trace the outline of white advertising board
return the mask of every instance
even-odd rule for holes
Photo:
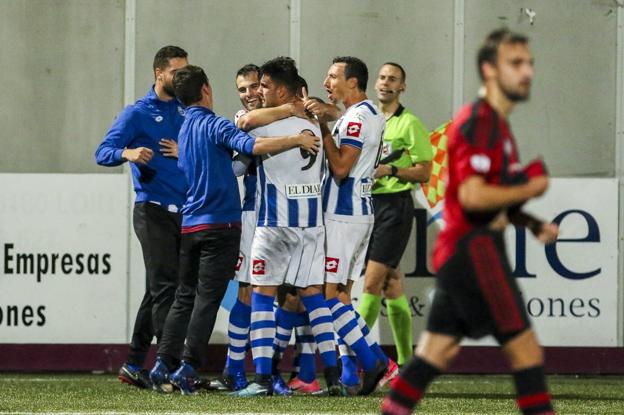
[[[14,174],[0,174],[0,293],[0,343],[127,343],[127,311],[128,181],[126,175]]]
[[[618,302],[618,182],[614,179],[554,178],[545,196],[527,204],[524,210],[546,220],[560,223],[560,235],[557,243],[547,246],[542,245],[528,232],[510,226],[506,231],[507,248],[511,266],[524,294],[525,304],[542,344],[546,346],[617,346]],[[406,279],[406,293],[412,309],[415,339],[424,328],[435,284],[434,277],[411,276]],[[435,218],[440,205],[427,212],[426,236],[412,233],[412,241],[403,258],[402,267],[405,272],[423,268],[414,263],[414,245],[427,243],[427,262],[442,220]],[[381,323],[375,328],[383,344],[392,344],[392,336],[382,308]],[[481,342],[466,342],[466,344],[494,344],[491,338]],[[432,270],[429,261],[426,268]]]

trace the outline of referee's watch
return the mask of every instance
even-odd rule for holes
[[[395,177],[396,177],[398,172],[398,168],[395,166],[394,165],[390,166],[391,168],[391,172],[390,176]]]

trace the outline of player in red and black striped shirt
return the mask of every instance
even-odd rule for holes
[[[449,175],[443,215],[447,226],[441,231],[434,249],[433,261],[437,274],[437,286],[426,330],[421,337],[415,358],[402,372],[382,406],[383,414],[409,414],[421,397],[428,384],[448,366],[460,349],[459,343],[463,337],[479,338],[492,334],[498,342],[512,369],[517,391],[517,403],[523,414],[554,414],[545,382],[542,350],[530,325],[519,288],[512,276],[505,252],[503,231],[508,222],[527,226],[537,238],[546,243],[553,242],[559,233],[556,225],[542,222],[522,212],[521,207],[525,202],[544,193],[548,185],[545,167],[539,159],[523,167],[519,162],[516,146],[507,118],[516,103],[528,99],[533,73],[533,62],[526,37],[503,29],[490,33],[478,54],[478,69],[486,91],[485,98],[463,107],[455,117],[448,133]]]

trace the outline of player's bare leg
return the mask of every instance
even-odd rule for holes
[[[514,337],[502,346],[502,350],[509,362],[512,370],[517,394],[517,405],[524,414],[554,414],[549,393],[546,383],[544,371],[544,360],[542,348],[539,344],[534,331],[531,329],[527,329]]]

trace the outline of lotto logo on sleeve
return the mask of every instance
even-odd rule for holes
[[[252,263],[252,275],[265,275],[266,264],[264,259],[254,259]]]
[[[243,256],[239,255],[236,266],[235,270],[239,272],[242,265],[243,261]]]
[[[347,135],[351,137],[359,137],[362,125],[362,123],[356,122],[349,122],[347,126]]]
[[[339,263],[339,259],[338,258],[326,257],[326,272],[336,273],[338,270]]]

